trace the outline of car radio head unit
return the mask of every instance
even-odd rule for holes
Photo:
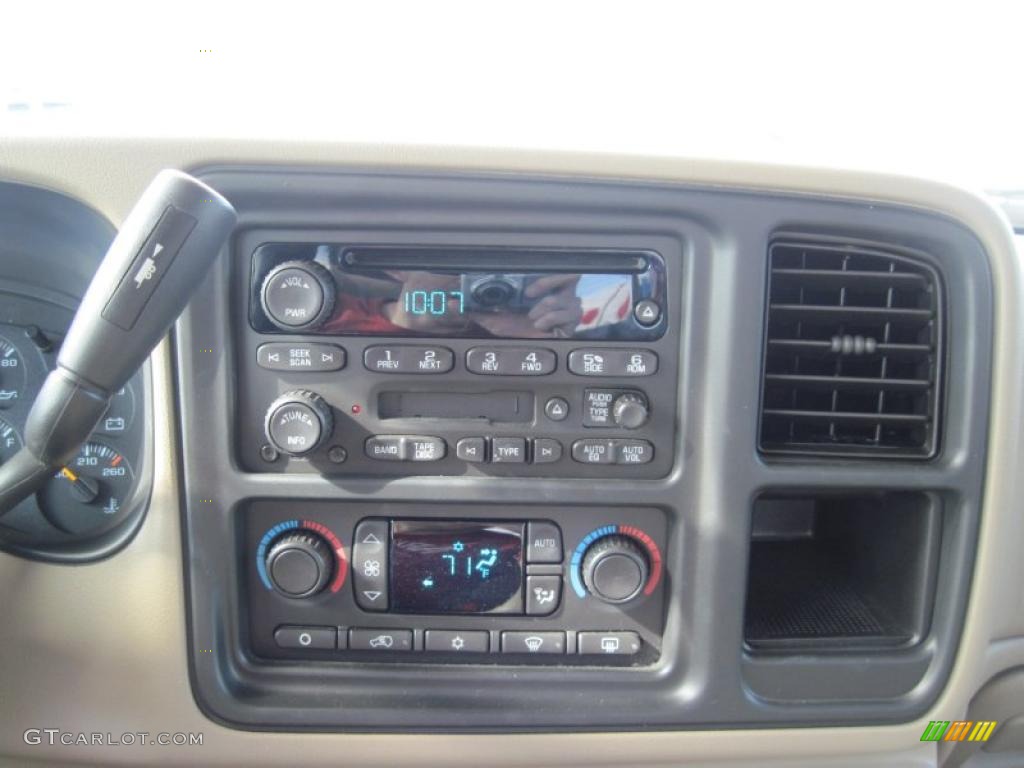
[[[647,340],[663,336],[666,293],[665,268],[661,255],[648,251],[502,249],[377,246],[350,246],[334,244],[269,243],[261,245],[253,254],[251,324],[259,332],[300,332],[326,335],[421,336],[460,338]]]
[[[313,473],[342,477],[460,475],[665,478],[674,462],[677,401],[678,336],[681,256],[662,240],[580,246],[394,243],[363,232],[350,238],[326,230],[300,239],[282,230],[249,230],[236,243],[241,275],[249,272],[237,295],[242,368],[238,381],[241,465],[254,472]],[[421,597],[441,600],[440,589]]]

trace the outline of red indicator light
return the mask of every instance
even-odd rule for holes
[[[354,403],[351,407],[351,412],[353,415],[357,415],[361,413],[362,409],[360,405]]]

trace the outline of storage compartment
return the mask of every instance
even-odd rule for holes
[[[752,650],[798,649],[802,650],[905,646],[915,644],[925,634],[931,611],[933,586],[941,525],[939,497],[917,491],[835,495],[775,494],[761,496],[754,502],[745,621],[745,641]]]

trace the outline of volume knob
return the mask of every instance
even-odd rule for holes
[[[261,287],[261,302],[263,310],[272,323],[282,330],[289,331],[315,329],[324,323],[330,316],[336,300],[336,289],[334,281],[327,269],[312,261],[288,261],[277,266],[268,273]]]
[[[624,603],[637,597],[647,580],[649,571],[647,559],[640,547],[631,538],[624,536],[607,536],[596,541],[587,551],[582,562],[582,573],[585,586],[596,597],[608,603]]]
[[[331,408],[322,397],[312,391],[296,390],[285,393],[275,400],[268,409],[265,422],[265,433],[268,440],[278,451],[289,455],[298,456],[310,453],[323,443],[330,435],[333,429],[333,419]]]
[[[275,589],[287,597],[294,598],[310,597],[320,591],[329,582],[334,566],[333,557],[327,543],[318,535],[310,533],[293,533],[282,537],[270,547],[266,559],[266,567],[267,573]]]

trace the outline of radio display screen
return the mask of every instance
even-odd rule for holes
[[[433,521],[393,521],[392,528],[390,567],[390,595],[392,610],[405,613],[432,614],[494,614],[521,613],[523,609],[523,541],[524,525],[520,523],[488,523]]]
[[[387,247],[296,246],[287,244],[267,244],[254,253],[254,289],[258,289],[267,271],[287,259],[292,261],[297,253],[327,269],[333,284],[333,309],[318,327],[304,332],[326,335],[414,336],[467,338],[636,340],[658,338],[664,333],[665,283],[664,262],[653,252],[503,252],[429,248],[395,249]],[[257,330],[273,330],[264,323],[259,311],[253,317]],[[658,315],[644,316],[651,304],[658,308]],[[254,307],[259,307],[257,291]]]

